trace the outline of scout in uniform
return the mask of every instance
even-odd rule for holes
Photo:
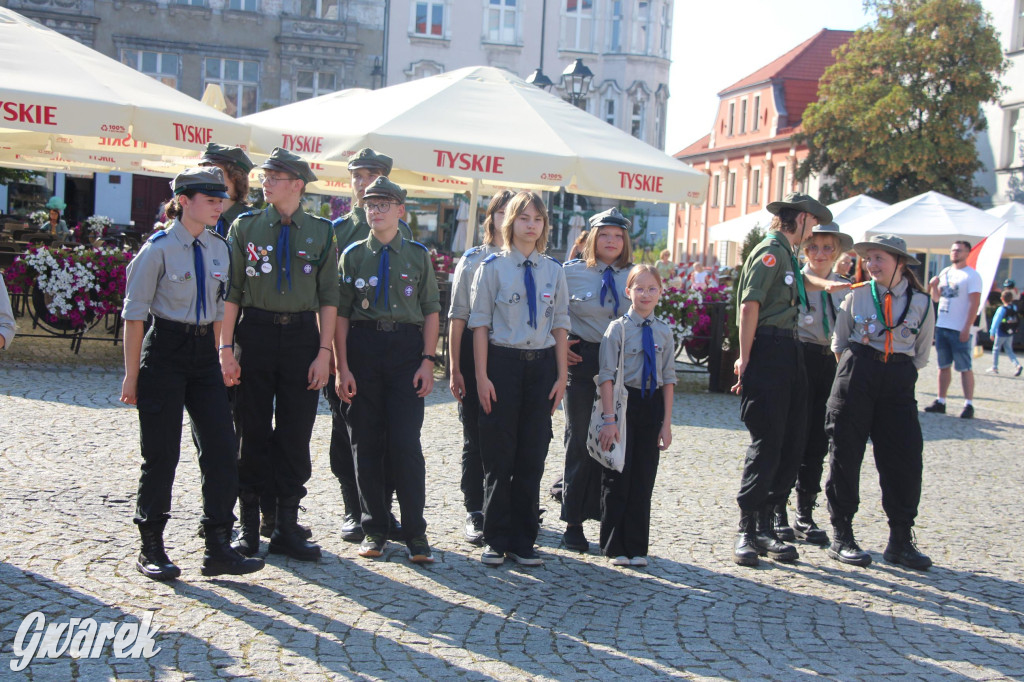
[[[170,514],[172,485],[179,458],[183,409],[188,411],[199,449],[206,551],[202,568],[203,575],[243,574],[261,570],[263,559],[241,557],[230,545],[234,502],[238,486],[235,439],[227,396],[216,351],[229,272],[229,248],[223,239],[205,228],[217,221],[227,189],[220,169],[194,168],[177,175],[171,185],[175,197],[166,207],[167,215],[175,220],[171,227],[152,236],[128,265],[123,317],[125,321],[125,374],[120,401],[137,406],[143,462],[134,520],[140,531],[143,546],[135,566],[140,573],[156,580],[174,580],[181,572],[166,555],[162,534]],[[144,322],[152,316],[152,325],[144,336]]]
[[[797,495],[797,517],[790,528],[785,501],[776,505],[774,511],[775,532],[782,541],[790,541],[799,538],[813,544],[824,545],[829,543],[827,534],[814,523],[813,514],[817,496],[821,491],[821,479],[824,459],[828,449],[828,440],[824,430],[826,405],[835,375],[836,361],[831,346],[837,311],[846,292],[835,294],[822,291],[807,291],[806,305],[800,308],[797,320],[797,337],[802,347],[808,385],[806,396],[807,432],[795,484]],[[802,247],[807,260],[803,273],[838,282],[845,281],[833,271],[833,265],[840,254],[852,249],[853,241],[849,235],[842,234],[835,222],[814,227]],[[794,485],[791,481],[787,493],[787,500]]]
[[[872,557],[857,545],[851,525],[859,504],[860,469],[869,436],[871,440],[881,488],[882,505],[890,527],[889,541],[882,556],[889,562],[924,571],[933,562],[915,547],[912,531],[921,495],[923,442],[914,391],[919,370],[927,364],[936,324],[931,300],[909,267],[920,263],[907,252],[904,239],[891,235],[876,235],[853,246],[871,274],[869,283],[848,293],[839,308],[832,348],[840,360],[828,404],[825,422],[831,456],[826,492],[834,535],[828,554],[837,561],[867,567]]]
[[[390,469],[400,505],[402,527],[409,558],[414,563],[434,562],[425,532],[425,465],[419,438],[424,416],[424,399],[432,390],[440,311],[438,286],[428,251],[423,245],[405,239],[399,234],[398,223],[405,211],[405,191],[384,177],[379,177],[365,191],[364,199],[372,229],[369,237],[346,248],[341,258],[339,318],[335,340],[338,397],[351,405],[349,416],[364,537],[358,554],[365,557],[381,557],[389,535],[389,491],[385,469]]]
[[[570,260],[563,266],[569,294],[569,313],[571,324],[568,355],[569,371],[564,404],[566,421],[564,434],[565,456],[561,516],[566,525],[563,542],[567,548],[582,552],[589,552],[589,543],[584,533],[583,520],[601,518],[600,506],[602,466],[588,455],[586,443],[596,388],[595,379],[598,373],[598,356],[602,338],[611,321],[622,316],[629,305],[625,290],[631,264],[632,250],[628,233],[631,223],[616,207],[592,216],[584,259]]]
[[[505,207],[515,194],[504,189],[491,198],[484,222],[484,244],[464,252],[455,270],[452,289],[452,301],[449,313],[449,341],[451,372],[450,389],[459,404],[459,413],[463,428],[463,439],[461,485],[467,515],[464,533],[470,543],[478,545],[483,542],[483,467],[480,457],[479,428],[479,402],[477,398],[475,367],[473,352],[473,333],[467,327],[471,312],[471,292],[473,280],[480,263],[490,254],[500,252],[503,245],[501,226],[505,217]]]
[[[336,243],[330,222],[299,210],[305,184],[317,180],[304,161],[292,153],[277,147],[262,166],[261,182],[269,208],[241,215],[231,226],[228,239],[232,249],[231,278],[221,336],[220,352],[226,383],[238,386],[235,410],[240,442],[240,503],[241,533],[235,547],[250,557],[258,550],[260,494],[267,490],[277,497],[276,527],[270,541],[270,551],[303,560],[318,560],[321,548],[306,541],[297,527],[298,507],[311,472],[309,445],[320,391],[327,382],[338,300]]]
[[[543,255],[550,229],[545,205],[538,194],[524,190],[508,203],[502,229],[504,249],[485,258],[474,278],[469,326],[474,330],[474,356],[480,408],[480,449],[484,472],[484,538],[487,546],[480,559],[487,566],[502,565],[506,556],[522,566],[537,566],[544,563],[534,548],[539,526],[539,488],[551,436],[551,416],[564,394],[567,376],[568,293],[563,270],[555,259]]]
[[[348,404],[340,400],[334,388],[336,372],[332,361],[330,382],[323,392],[330,406],[332,414],[332,431],[329,453],[331,469],[340,484],[345,512],[341,530],[343,540],[360,543],[364,536],[361,524],[359,502],[350,437],[350,427],[347,422]],[[366,217],[364,192],[379,176],[389,177],[393,164],[391,157],[376,152],[368,147],[358,151],[348,164],[353,198],[352,211],[333,222],[339,251],[343,252],[347,247],[368,237],[371,229]],[[399,231],[406,240],[412,241],[411,231],[406,222],[399,220]],[[391,529],[400,534],[401,527]],[[398,522],[391,516],[393,526]]]
[[[221,145],[210,141],[199,162],[199,166],[215,166],[223,171],[231,204],[225,208],[214,227],[215,231],[223,237],[227,237],[228,229],[237,217],[251,209],[246,202],[249,192],[249,175],[254,165],[242,149],[238,147]]]
[[[813,225],[831,222],[832,214],[826,207],[807,195],[790,193],[785,200],[770,203],[766,208],[775,215],[768,235],[751,253],[744,264],[738,288],[740,356],[734,369],[738,379],[731,391],[741,394],[741,416],[751,436],[737,501],[741,515],[734,557],[736,564],[757,566],[759,554],[784,562],[796,561],[798,555],[795,547],[783,543],[775,536],[772,512],[777,504],[784,503],[801,454],[806,434],[806,401],[807,381],[802,349],[796,338],[798,310],[807,304],[806,290],[794,250],[809,234]]]

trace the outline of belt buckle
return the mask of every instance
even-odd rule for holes
[[[282,325],[289,325],[292,320],[290,314],[284,313],[286,314],[279,314],[275,316],[275,323]]]
[[[397,331],[397,324],[391,320],[378,320],[377,324],[378,330],[386,332],[392,332]]]
[[[200,336],[205,336],[208,332],[208,325],[195,325],[195,335]]]
[[[522,354],[523,359],[527,361],[532,361],[536,359],[539,351],[529,350],[527,351],[523,351]]]

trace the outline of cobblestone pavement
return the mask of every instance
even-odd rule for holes
[[[0,358],[0,584],[0,677],[38,679],[211,679],[216,678],[301,679],[555,679],[612,678],[801,679],[821,675],[839,679],[1024,679],[1024,546],[1017,531],[1022,527],[1024,379],[978,373],[977,419],[921,415],[926,442],[923,498],[916,536],[936,565],[924,574],[889,565],[880,556],[887,536],[871,457],[864,466],[858,537],[876,561],[865,569],[835,563],[821,549],[801,544],[799,563],[786,565],[764,561],[755,569],[737,567],[730,559],[737,514],[734,501],[747,439],[734,397],[705,393],[702,377],[684,374],[673,417],[674,445],[663,458],[654,498],[651,566],[645,570],[613,568],[598,554],[580,555],[560,547],[556,505],[550,498],[539,541],[544,567],[486,569],[460,535],[464,514],[458,485],[460,430],[453,401],[440,381],[429,401],[423,439],[427,463],[427,518],[437,563],[425,568],[412,567],[394,542],[380,561],[360,559],[355,546],[339,540],[340,496],[328,464],[329,417],[323,404],[313,433],[314,472],[302,519],[312,525],[325,557],[316,565],[269,555],[264,572],[239,578],[207,579],[198,574],[203,542],[197,538],[198,472],[191,444],[184,442],[168,536],[169,552],[183,570],[182,578],[167,585],[146,580],[132,568],[138,539],[131,522],[139,465],[136,412],[119,404],[119,348],[87,342],[80,357],[70,357],[63,342],[19,338]],[[22,673],[10,673],[15,634],[25,615],[40,610],[52,624],[90,616],[100,622],[136,622],[150,610],[160,651],[148,660],[116,660],[109,644],[97,660],[62,657],[34,662]],[[919,403],[934,398],[935,368],[921,372]],[[557,439],[549,454],[545,485],[556,479],[562,458]],[[596,538],[597,525],[588,521],[587,534]]]

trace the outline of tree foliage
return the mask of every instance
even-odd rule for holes
[[[998,77],[1007,69],[997,35],[980,3],[974,0],[865,0],[865,7],[876,12],[878,22],[858,32],[836,53],[836,61],[824,74],[817,101],[809,106],[803,116],[804,138],[811,152],[798,171],[802,179],[814,172],[822,176],[822,200],[829,202],[864,193],[892,203],[932,190],[966,201],[985,193],[972,179],[981,166],[975,147],[975,134],[987,127],[980,105],[997,97],[1002,89]]]
[[[16,182],[27,182],[42,174],[29,170],[25,170],[6,168],[0,167],[0,185],[7,185]]]

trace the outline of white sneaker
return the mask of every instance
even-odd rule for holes
[[[612,566],[630,566],[630,559],[625,556],[617,556],[609,559]]]
[[[648,567],[648,560],[646,556],[637,556],[630,559],[630,565],[634,567]]]
[[[993,367],[992,367],[988,369],[987,368],[986,373],[993,374],[998,374],[999,372],[997,368]]]

